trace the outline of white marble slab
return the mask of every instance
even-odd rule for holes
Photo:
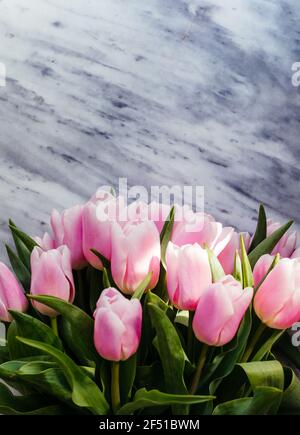
[[[7,86],[0,89],[0,237],[5,240],[9,238],[6,223],[10,216],[30,234],[39,234],[43,230],[53,207],[62,208],[87,198],[100,184],[116,184],[119,176],[127,176],[130,184],[193,184],[204,185],[206,210],[227,224],[231,223],[242,229],[253,229],[257,203],[262,200],[274,217],[283,220],[293,216],[299,224],[299,180],[300,90],[291,85],[291,64],[300,60],[300,6],[298,0],[125,0],[1,0],[0,5],[0,59],[7,67]]]

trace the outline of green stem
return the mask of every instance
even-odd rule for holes
[[[194,354],[193,356],[194,339],[194,335],[192,325],[193,324],[194,312],[190,311],[189,314],[188,332],[187,343],[187,354],[191,362],[193,362]]]
[[[51,317],[51,327],[54,333],[58,338],[59,336],[58,332],[57,317]]]
[[[111,365],[111,394],[112,408],[115,415],[116,413],[120,407],[120,392],[119,377],[120,367],[119,362],[112,362]]]
[[[249,344],[249,345],[244,354],[241,360],[242,363],[246,363],[249,359],[253,352],[258,342],[266,328],[266,325],[262,323],[261,323],[255,333],[252,339]]]
[[[199,383],[205,364],[207,355],[209,349],[209,345],[203,344],[199,360],[194,377],[191,385],[190,392],[191,394],[195,394],[197,391]]]

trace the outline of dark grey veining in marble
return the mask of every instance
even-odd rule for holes
[[[291,65],[300,60],[300,8],[298,0],[147,0],[42,0],[1,0],[0,5],[0,61],[7,65],[7,87],[0,87],[0,238],[8,240],[6,221],[10,216],[29,233],[34,234],[42,233],[52,208],[62,208],[87,198],[101,184],[116,184],[119,176],[127,176],[131,185],[183,184],[204,185],[206,210],[227,224],[231,223],[239,228],[253,230],[258,201],[263,201],[273,216],[281,220],[292,217],[299,223],[299,184],[300,88],[293,87],[291,81]]]

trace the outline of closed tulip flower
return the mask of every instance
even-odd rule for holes
[[[212,346],[222,346],[230,342],[235,336],[246,311],[250,304],[253,296],[253,289],[249,288],[243,289],[241,285],[232,276],[227,275],[218,282],[208,286],[200,297],[193,321],[193,329],[198,340]]]
[[[254,308],[257,315],[261,321],[271,328],[278,329],[285,329],[289,328],[295,323],[300,320],[300,258],[293,259],[283,258],[268,275],[256,293],[254,300]]]
[[[202,293],[207,286],[212,283],[212,277],[211,270],[206,250],[202,249],[200,245],[196,244],[179,247],[170,242],[167,249],[166,256],[167,278],[167,285],[170,302],[181,310],[195,310]]]
[[[8,267],[4,263],[0,262],[0,320],[4,322],[11,322],[12,318],[8,310],[14,310],[24,312],[28,309],[28,302],[20,285],[15,277]]]
[[[273,262],[275,257],[271,255],[267,254],[266,254],[262,256],[261,256],[255,265],[253,272],[254,286],[256,287],[266,276]]]
[[[171,239],[174,244],[180,246],[197,243],[204,248],[206,245],[218,256],[228,244],[232,236],[234,230],[230,227],[223,227],[221,223],[216,221],[213,217],[207,214],[199,212],[200,213],[195,213],[191,210],[184,208],[177,207],[175,217],[175,221]]]
[[[43,250],[47,251],[51,249],[55,249],[56,248],[56,244],[54,239],[46,232],[42,238],[38,237],[38,236],[33,238]]]
[[[32,295],[45,295],[57,297],[71,303],[73,302],[75,295],[75,289],[72,272],[70,251],[65,245],[53,250],[45,251],[38,247],[35,247],[31,255],[31,271],[32,275],[31,280],[31,289],[30,291]],[[40,303],[34,301],[33,303],[37,310],[46,315],[54,318],[57,314],[54,310]]]
[[[113,278],[118,287],[125,293],[129,294],[133,294],[136,289],[143,279],[145,279],[149,272],[152,272],[152,277],[148,289],[154,288],[158,281],[160,269],[160,240],[159,233],[154,223],[149,220],[144,222],[128,222],[122,227],[118,223],[114,223],[112,227],[112,240],[111,269]]]
[[[222,251],[219,255],[218,258],[224,270],[225,274],[232,274],[234,270],[234,266],[235,256],[237,249],[241,257],[240,240],[240,236],[242,234],[245,246],[247,252],[250,245],[250,240],[251,238],[249,233],[241,233],[233,232],[232,236],[229,242]]]
[[[83,253],[82,244],[82,214],[83,206],[77,205],[65,210],[61,214],[56,210],[53,211],[51,217],[51,225],[54,236],[56,247],[66,245],[70,249],[71,255],[72,269],[81,269],[87,264]]]
[[[111,361],[122,361],[126,360],[135,354],[139,345],[141,336],[142,316],[142,308],[138,299],[127,300],[119,291],[114,288],[108,288],[102,292],[97,304],[97,307],[94,313],[95,322],[94,331],[94,340],[95,346],[99,354],[104,358]]]
[[[290,258],[296,250],[298,242],[298,236],[296,231],[287,231],[279,241],[273,250],[271,255],[275,255],[279,253],[282,258]],[[274,222],[270,219],[268,219],[267,224],[267,236],[271,235],[273,232],[280,228],[281,224],[276,222]]]
[[[153,221],[157,228],[160,234],[164,226],[166,220],[170,212],[171,207],[165,204],[162,204],[154,201],[149,204],[141,201],[136,201],[129,205],[127,209],[128,213],[128,221],[138,221],[140,222],[148,220]]]

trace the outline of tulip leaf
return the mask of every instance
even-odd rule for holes
[[[72,400],[76,406],[86,408],[93,414],[98,415],[106,415],[109,410],[109,406],[105,399],[103,394],[94,382],[85,373],[81,368],[74,363],[72,359],[62,352],[55,348],[47,344],[32,340],[21,338],[23,337],[17,337],[21,342],[27,345],[47,353],[52,356],[63,371],[72,390]]]
[[[61,337],[68,347],[83,365],[90,365],[94,366],[98,356],[95,350],[93,340],[94,326],[94,322],[91,317],[79,308],[67,302],[55,297],[49,296],[36,296],[30,295],[29,298],[42,303],[52,308],[61,314],[59,321],[59,329]]]
[[[40,321],[27,314],[16,311],[10,310],[12,316],[15,321],[9,326],[8,341],[8,346],[10,353],[12,359],[34,355],[40,355],[41,352],[27,346],[22,345],[16,338],[17,335],[21,335],[25,338],[30,338],[47,343],[61,350],[63,349],[61,341],[54,333],[51,328]]]
[[[279,339],[283,334],[286,331],[282,330],[275,330],[271,335],[263,344],[251,360],[252,361],[260,361],[264,359],[271,351],[274,345]]]
[[[249,260],[252,267],[253,268],[261,256],[266,254],[270,254],[273,250],[279,241],[292,225],[294,220],[290,220],[285,224],[275,231],[258,245],[249,255]]]
[[[242,263],[239,254],[238,250],[236,250],[234,262],[234,266],[233,277],[239,282],[243,285],[243,280]]]
[[[137,354],[133,354],[128,360],[120,362],[120,389],[121,403],[127,403],[131,396],[133,386],[136,374],[137,358]]]
[[[27,255],[26,254],[22,248],[23,245],[28,251],[30,255],[31,253],[34,248],[34,247],[39,246],[38,243],[25,233],[18,228],[10,219],[9,221],[9,227],[12,233],[16,246],[16,248],[19,254],[20,258]],[[25,264],[28,263],[28,260],[25,260]]]
[[[288,368],[285,368],[286,379],[290,379],[288,385],[283,394],[281,405],[279,410],[279,414],[284,415],[300,415],[300,381],[292,369]]]
[[[153,325],[156,331],[157,337],[158,350],[163,368],[166,389],[168,393],[179,394],[187,394],[187,389],[184,380],[184,372],[186,357],[180,339],[174,326],[164,311],[157,306],[151,303],[148,303],[148,308]],[[186,407],[176,407],[172,410],[176,413],[180,413],[184,414],[188,412]]]
[[[243,288],[252,287],[253,287],[254,283],[252,270],[251,266],[245,247],[244,240],[242,235],[240,235],[240,243],[241,251],[242,259],[241,257],[242,268],[243,284]]]
[[[215,283],[225,276],[225,273],[222,266],[220,262],[212,250],[207,246],[205,248],[207,252],[209,262],[211,270],[212,276],[212,281]]]
[[[256,230],[254,235],[249,249],[249,253],[253,251],[262,241],[266,239],[267,235],[267,221],[265,209],[263,205],[264,204],[260,204],[259,209],[258,220]]]
[[[283,391],[284,387],[284,373],[283,368],[279,361],[274,360],[270,361],[262,361],[242,363],[238,364],[238,367],[242,368],[246,375],[250,383],[252,389],[255,393],[256,388],[261,387],[273,387]]]
[[[120,408],[117,414],[120,415],[128,415],[132,414],[136,411],[145,408],[157,406],[177,406],[179,410],[181,406],[197,404],[211,401],[215,398],[212,396],[182,395],[178,394],[170,394],[162,392],[158,390],[153,390],[147,391],[144,387],[136,392],[135,396],[133,401],[127,404]]]
[[[13,394],[4,384],[0,383],[0,413],[7,415],[64,415],[68,409],[62,405],[56,405],[52,404],[41,395],[15,396]]]
[[[256,389],[253,397],[246,397],[226,402],[219,405],[214,409],[213,415],[275,415],[277,412],[281,402],[282,398],[282,391],[276,388],[272,387],[260,387]]]
[[[138,286],[133,295],[132,294],[132,299],[141,299],[145,291],[149,285],[151,281],[153,273],[150,271],[148,274]]]
[[[168,244],[171,238],[174,224],[175,214],[175,207],[174,205],[171,209],[163,227],[160,237],[161,243],[161,261],[164,268],[166,269],[166,253]]]
[[[109,269],[110,267],[110,261],[108,259],[95,249],[91,249],[91,252],[98,257],[101,261],[104,268]]]
[[[21,260],[13,251],[8,245],[5,245],[8,256],[13,270],[18,279],[22,285],[25,291],[28,292],[30,288],[31,276],[29,270]]]

